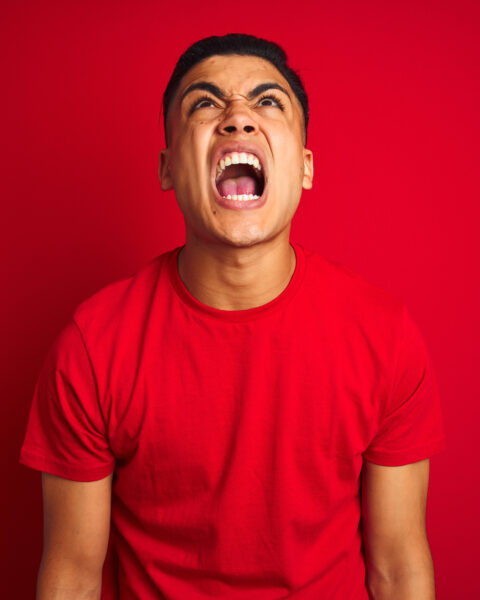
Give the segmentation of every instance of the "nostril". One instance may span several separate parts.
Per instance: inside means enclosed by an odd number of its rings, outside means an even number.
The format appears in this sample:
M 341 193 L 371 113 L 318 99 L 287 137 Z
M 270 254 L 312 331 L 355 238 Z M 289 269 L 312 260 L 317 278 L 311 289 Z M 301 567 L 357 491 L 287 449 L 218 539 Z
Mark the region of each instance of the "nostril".
M 254 130 L 254 127 L 250 125 L 246 125 L 245 127 L 244 125 L 244 131 L 248 133 L 249 133 Z
M 236 131 L 236 127 L 234 126 L 226 126 L 228 127 L 223 127 L 225 128 L 223 129 L 229 133 L 234 133 L 232 132 Z

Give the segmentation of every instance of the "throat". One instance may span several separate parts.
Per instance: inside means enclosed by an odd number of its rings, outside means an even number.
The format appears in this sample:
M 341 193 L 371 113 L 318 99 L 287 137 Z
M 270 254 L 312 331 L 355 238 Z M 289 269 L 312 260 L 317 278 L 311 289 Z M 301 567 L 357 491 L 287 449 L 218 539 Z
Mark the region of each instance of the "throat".
M 218 252 L 218 245 L 212 252 L 198 244 L 193 248 L 187 236 L 187 243 L 178 256 L 178 273 L 188 291 L 201 302 L 213 308 L 230 311 L 235 310 L 246 310 L 267 304 L 281 294 L 288 285 L 295 270 L 296 260 L 295 253 L 289 243 L 276 245 L 278 247 L 224 248 L 222 252 Z

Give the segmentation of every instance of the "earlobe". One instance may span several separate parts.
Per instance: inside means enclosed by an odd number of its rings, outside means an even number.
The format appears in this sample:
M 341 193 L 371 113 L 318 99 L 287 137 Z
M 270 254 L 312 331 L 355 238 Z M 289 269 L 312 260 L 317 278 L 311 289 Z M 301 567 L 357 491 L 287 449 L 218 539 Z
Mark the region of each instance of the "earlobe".
M 170 152 L 168 148 L 160 150 L 159 170 L 158 170 L 161 189 L 165 191 L 173 189 L 173 180 L 171 176 L 170 169 Z
M 303 189 L 311 189 L 313 185 L 313 176 L 314 172 L 313 165 L 313 152 L 307 149 L 303 149 L 304 157 L 304 170 L 303 181 L 302 185 Z

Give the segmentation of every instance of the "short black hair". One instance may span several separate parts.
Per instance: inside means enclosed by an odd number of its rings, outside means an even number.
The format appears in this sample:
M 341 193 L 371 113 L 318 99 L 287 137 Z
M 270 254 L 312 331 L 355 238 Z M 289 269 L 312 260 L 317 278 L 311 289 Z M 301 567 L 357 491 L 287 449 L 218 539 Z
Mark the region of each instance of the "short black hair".
M 286 52 L 276 43 L 249 34 L 231 33 L 223 36 L 212 36 L 199 40 L 189 47 L 180 57 L 170 78 L 163 95 L 163 114 L 165 135 L 167 139 L 167 117 L 170 106 L 183 76 L 198 63 L 212 56 L 219 55 L 247 55 L 260 57 L 272 63 L 285 78 L 299 101 L 303 111 L 304 120 L 305 138 L 306 144 L 309 115 L 308 97 L 303 84 L 298 73 L 289 66 Z

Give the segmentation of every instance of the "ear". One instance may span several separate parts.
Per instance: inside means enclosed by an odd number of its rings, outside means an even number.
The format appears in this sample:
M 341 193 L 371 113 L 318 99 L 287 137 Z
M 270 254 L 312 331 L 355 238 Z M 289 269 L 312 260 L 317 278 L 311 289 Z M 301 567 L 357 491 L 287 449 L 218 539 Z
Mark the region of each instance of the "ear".
M 159 171 L 158 170 L 161 189 L 165 191 L 173 189 L 173 181 L 170 170 L 170 148 L 165 148 L 160 151 Z
M 302 185 L 303 189 L 311 189 L 313 184 L 313 176 L 314 172 L 313 163 L 313 152 L 305 148 L 303 151 L 304 165 L 304 170 L 303 181 Z

